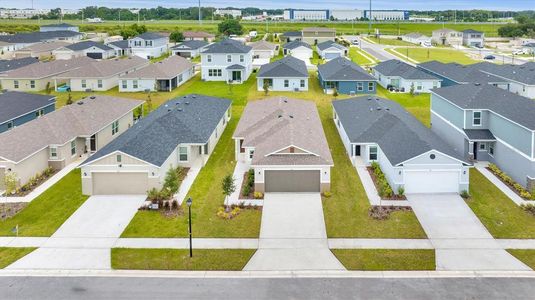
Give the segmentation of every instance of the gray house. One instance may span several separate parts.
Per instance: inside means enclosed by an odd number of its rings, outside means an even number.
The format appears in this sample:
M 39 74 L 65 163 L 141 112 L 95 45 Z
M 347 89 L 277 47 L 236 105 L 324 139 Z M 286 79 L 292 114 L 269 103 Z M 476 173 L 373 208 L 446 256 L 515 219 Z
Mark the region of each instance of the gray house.
M 57 60 L 66 60 L 71 59 L 75 57 L 87 56 L 91 58 L 98 59 L 107 59 L 115 56 L 116 53 L 114 49 L 104 44 L 91 41 L 84 41 L 64 46 L 51 52 Z
M 115 41 L 107 43 L 105 44 L 108 46 L 114 49 L 115 50 L 115 54 L 117 57 L 126 56 L 130 56 L 132 55 L 132 51 L 130 46 L 128 40 L 118 40 L 120 41 Z
M 484 33 L 480 31 L 477 31 L 472 29 L 468 29 L 463 31 L 462 30 L 463 38 L 463 45 L 471 47 L 483 48 L 484 46 Z
M 277 61 L 264 65 L 262 65 L 257 74 L 257 87 L 258 91 L 264 91 L 264 86 L 266 83 L 271 91 L 308 91 L 308 82 L 309 74 L 305 62 L 292 56 L 287 56 Z
M 318 76 L 320 83 L 325 93 L 333 93 L 334 89 L 343 94 L 375 94 L 377 80 L 366 71 L 353 62 L 343 57 L 340 57 L 318 66 Z
M 441 85 L 443 87 L 461 84 L 475 83 L 496 85 L 504 89 L 508 89 L 508 83 L 505 79 L 483 72 L 474 65 L 463 65 L 456 63 L 444 63 L 436 61 L 431 61 L 422 63 L 417 66 L 420 69 L 428 73 L 441 79 L 442 80 Z
M 432 130 L 441 136 L 454 147 L 458 153 L 474 161 L 488 161 L 495 164 L 519 183 L 531 190 L 535 187 L 535 101 L 490 85 L 472 84 L 467 84 L 432 90 L 431 113 Z
M 10 91 L 0 94 L 0 133 L 9 130 L 40 117 L 55 110 L 55 104 L 56 100 L 55 96 L 34 94 Z
M 366 166 L 374 162 L 379 164 L 394 192 L 397 193 L 399 188 L 403 187 L 406 193 L 458 193 L 469 189 L 469 170 L 470 164 L 450 146 L 398 104 L 390 100 L 369 96 L 363 96 L 346 100 L 333 101 L 333 118 L 346 150 L 352 162 L 357 166 Z
M 176 55 L 188 58 L 193 58 L 199 56 L 202 51 L 209 45 L 208 42 L 200 40 L 188 40 L 190 41 L 185 41 L 178 44 L 170 48 L 172 55 Z
M 384 61 L 373 67 L 373 76 L 378 80 L 379 84 L 385 88 L 389 88 L 398 90 L 402 92 L 410 92 L 412 87 L 416 93 L 429 93 L 431 89 L 440 87 L 441 79 L 424 71 L 399 60 L 393 59 L 392 60 Z
M 340 57 L 347 56 L 348 52 L 348 48 L 344 47 L 344 46 L 333 41 L 327 41 L 317 44 L 316 48 L 318 55 L 322 58 L 326 60 L 329 60 Z

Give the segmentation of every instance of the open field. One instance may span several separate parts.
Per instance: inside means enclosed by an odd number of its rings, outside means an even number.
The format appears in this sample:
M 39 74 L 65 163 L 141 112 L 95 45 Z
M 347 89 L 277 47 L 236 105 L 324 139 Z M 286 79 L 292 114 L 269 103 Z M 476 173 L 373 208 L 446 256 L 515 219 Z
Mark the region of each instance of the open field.
M 349 270 L 383 271 L 387 270 L 394 271 L 425 270 L 435 270 L 435 250 L 397 249 L 333 249 L 332 251 L 344 266 Z
M 434 60 L 445 63 L 455 62 L 461 64 L 472 64 L 480 61 L 473 59 L 468 56 L 462 51 L 449 48 L 432 48 L 410 47 L 395 47 L 397 48 L 387 49 L 385 50 L 405 60 L 407 56 L 411 59 L 416 61 L 420 63 Z

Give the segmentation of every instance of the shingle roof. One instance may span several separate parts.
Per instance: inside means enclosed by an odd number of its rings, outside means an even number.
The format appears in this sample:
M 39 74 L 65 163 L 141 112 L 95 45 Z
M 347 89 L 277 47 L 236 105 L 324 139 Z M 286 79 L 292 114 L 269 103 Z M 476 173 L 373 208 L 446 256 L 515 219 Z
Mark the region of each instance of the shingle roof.
M 164 38 L 166 37 L 158 33 L 152 32 L 146 32 L 136 36 L 135 38 L 139 38 L 145 40 L 155 40 Z
M 61 27 L 66 28 L 71 27 L 75 27 L 77 26 L 66 23 L 61 23 L 57 24 L 53 24 L 41 25 L 40 27 L 48 28 Z
M 213 38 L 216 36 L 214 35 L 206 32 L 198 31 L 184 31 L 183 34 L 185 38 Z
M 84 136 L 89 137 L 142 104 L 143 101 L 100 95 L 83 99 L 75 104 L 69 105 L 53 112 L 47 114 L 37 119 L 14 128 L 0 135 L 0 156 L 10 161 L 19 162 L 34 153 L 50 145 L 62 145 L 76 137 Z
M 238 64 L 235 64 L 231 65 L 225 68 L 228 70 L 244 70 L 245 68 L 245 66 Z
M 283 33 L 283 36 L 286 37 L 300 37 L 302 36 L 302 32 L 300 31 L 291 31 Z
M 54 39 L 71 37 L 83 35 L 82 33 L 73 31 L 49 31 L 45 32 L 37 32 L 23 33 L 19 33 L 12 35 L 0 35 L 0 41 L 14 44 L 21 43 L 35 43 L 48 40 Z
M 307 48 L 312 49 L 310 45 L 308 43 L 301 41 L 296 41 L 298 40 L 287 43 L 283 45 L 283 48 L 292 50 L 302 46 Z
M 55 103 L 55 96 L 34 94 L 19 92 L 8 91 L 0 95 L 0 124 L 37 110 L 38 109 L 51 105 Z
M 262 40 L 255 42 L 250 44 L 253 50 L 268 50 L 272 51 L 276 50 L 277 46 L 276 44 L 272 43 Z
M 455 63 L 449 63 L 447 64 L 436 61 L 431 61 L 419 64 L 418 67 L 424 69 L 433 73 L 437 75 L 437 76 L 441 76 L 454 81 L 460 84 L 471 83 L 503 83 L 507 82 L 503 79 L 483 72 L 477 68 L 472 65 L 463 65 Z
M 531 43 L 528 43 L 523 45 L 523 47 L 534 48 L 535 48 L 535 42 Z
M 95 47 L 106 51 L 114 49 L 110 47 L 101 43 L 99 43 L 92 41 L 84 41 L 72 44 L 64 47 L 74 51 L 80 51 L 88 49 L 92 47 Z
M 496 139 L 490 130 L 486 129 L 465 129 L 463 130 L 468 138 L 472 141 L 495 141 Z
M 376 79 L 372 76 L 369 73 L 353 62 L 347 59 L 342 57 L 338 57 L 324 64 L 318 65 L 318 71 L 322 79 L 326 81 L 376 81 Z
M 170 48 L 173 49 L 185 49 L 194 50 L 199 49 L 208 45 L 208 42 L 204 41 L 192 40 L 188 40 L 190 41 L 184 41 Z
M 0 60 L 0 73 L 3 73 L 8 71 L 13 70 L 32 64 L 37 63 L 39 62 L 38 58 L 31 57 L 27 57 L 25 58 L 16 59 L 8 60 Z
M 479 34 L 483 33 L 483 32 L 471 29 L 467 29 L 462 31 L 464 33 L 481 33 Z
M 405 34 L 406 37 L 415 38 L 430 38 L 428 37 L 427 36 L 417 32 L 411 32 L 413 33 Z
M 203 53 L 213 54 L 224 53 L 248 53 L 253 49 L 249 46 L 247 46 L 238 41 L 230 39 L 225 39 L 221 41 L 220 42 L 209 45 Z
M 336 30 L 331 28 L 323 27 L 307 27 L 302 29 L 303 32 L 307 31 L 308 32 L 336 32 Z
M 503 78 L 514 81 L 530 85 L 535 85 L 535 62 L 528 62 L 521 65 L 513 65 L 507 64 L 503 65 L 499 65 L 487 62 L 483 62 L 472 65 L 472 67 L 480 70 L 486 73 Z
M 404 62 L 394 59 L 390 60 L 384 61 L 373 67 L 373 69 L 385 76 L 398 76 L 405 79 L 420 80 L 440 80 L 436 77 Z
M 12 70 L 2 74 L 2 77 L 13 79 L 35 79 L 44 78 L 56 75 L 80 68 L 81 67 L 95 62 L 94 60 L 88 57 L 84 56 L 83 57 L 79 57 L 68 60 L 58 60 L 46 62 L 40 62 L 32 64 L 27 65 L 23 67 Z
M 128 78 L 131 79 L 170 79 L 175 77 L 184 72 L 193 68 L 195 66 L 188 59 L 175 55 L 173 55 L 159 62 L 153 63 L 148 66 L 122 76 L 119 78 L 124 79 Z
M 464 159 L 438 136 L 397 103 L 393 101 L 373 96 L 364 96 L 345 100 L 333 101 L 333 107 L 351 143 L 376 143 L 394 166 L 424 153 L 434 150 L 441 152 L 464 162 Z
M 72 44 L 62 41 L 56 41 L 52 42 L 43 42 L 31 45 L 23 48 L 18 51 L 44 52 L 49 51 L 50 51 L 63 47 L 67 46 Z
M 268 99 L 249 102 L 244 111 L 233 136 L 237 138 L 244 138 L 243 147 L 255 147 L 252 165 L 332 165 L 333 161 L 331 155 L 315 103 L 310 101 L 278 97 Z M 312 154 L 302 154 L 296 155 L 275 153 L 292 146 Z
M 301 60 L 291 56 L 287 56 L 279 60 L 268 64 L 266 64 L 261 66 L 256 76 L 260 78 L 267 77 L 271 78 L 282 77 L 297 77 L 301 78 L 305 77 L 308 78 L 309 76 L 307 68 L 305 62 Z
M 336 48 L 343 51 L 347 50 L 347 48 L 342 45 L 337 43 L 333 41 L 327 41 L 317 44 L 317 48 L 321 51 L 325 50 L 331 47 L 335 47 Z
M 203 144 L 208 142 L 210 137 L 225 114 L 230 107 L 231 101 L 227 99 L 192 94 L 170 100 L 151 113 L 117 138 L 96 153 L 83 163 L 84 165 L 114 152 L 119 151 L 154 165 L 160 167 L 180 144 Z
M 108 77 L 128 71 L 141 68 L 149 64 L 149 60 L 136 56 L 125 58 L 119 58 L 108 60 L 102 60 L 98 61 L 92 60 L 90 63 L 83 65 L 76 69 L 60 74 L 57 78 L 61 79 L 82 78 L 103 78 Z
M 502 116 L 526 127 L 531 130 L 535 130 L 535 101 L 530 99 L 491 85 L 469 84 L 445 87 L 438 89 L 433 89 L 432 92 L 455 104 L 463 109 L 490 110 Z
M 108 45 L 112 45 L 118 48 L 122 49 L 126 49 L 130 48 L 128 41 L 129 40 L 118 40 L 120 41 L 116 41 L 108 43 Z

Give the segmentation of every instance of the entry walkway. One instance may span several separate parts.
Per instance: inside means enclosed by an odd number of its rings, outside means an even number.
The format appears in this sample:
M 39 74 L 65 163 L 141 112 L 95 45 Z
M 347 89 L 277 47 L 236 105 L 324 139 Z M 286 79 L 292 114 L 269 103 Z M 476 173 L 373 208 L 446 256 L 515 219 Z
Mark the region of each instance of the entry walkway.
M 504 250 L 498 241 L 494 239 L 460 196 L 456 194 L 419 194 L 407 196 L 412 208 L 436 251 L 436 260 L 437 270 L 445 270 L 460 271 L 464 270 L 479 271 L 489 270 L 496 271 L 532 270 Z
M 259 248 L 243 270 L 252 271 L 325 270 L 343 270 L 344 268 L 329 249 L 324 220 L 320 193 L 309 194 L 305 193 L 283 193 L 271 194 L 265 194 L 259 243 Z
M 527 205 L 533 205 L 533 201 L 529 201 L 522 198 L 492 173 L 487 169 L 488 162 L 476 162 L 475 165 L 476 169 L 485 177 L 490 181 L 501 191 L 516 204 L 520 206 L 524 204 Z

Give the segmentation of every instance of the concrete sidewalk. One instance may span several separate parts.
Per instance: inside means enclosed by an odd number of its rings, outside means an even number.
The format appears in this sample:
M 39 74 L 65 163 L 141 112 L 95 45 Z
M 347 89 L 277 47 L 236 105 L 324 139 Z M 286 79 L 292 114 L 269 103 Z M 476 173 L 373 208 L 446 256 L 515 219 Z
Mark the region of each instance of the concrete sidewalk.
M 491 172 L 487 169 L 488 163 L 479 162 L 475 164 L 476 169 L 502 192 L 517 205 L 534 205 L 533 201 L 527 201 L 520 197 L 517 193 L 512 190 Z

